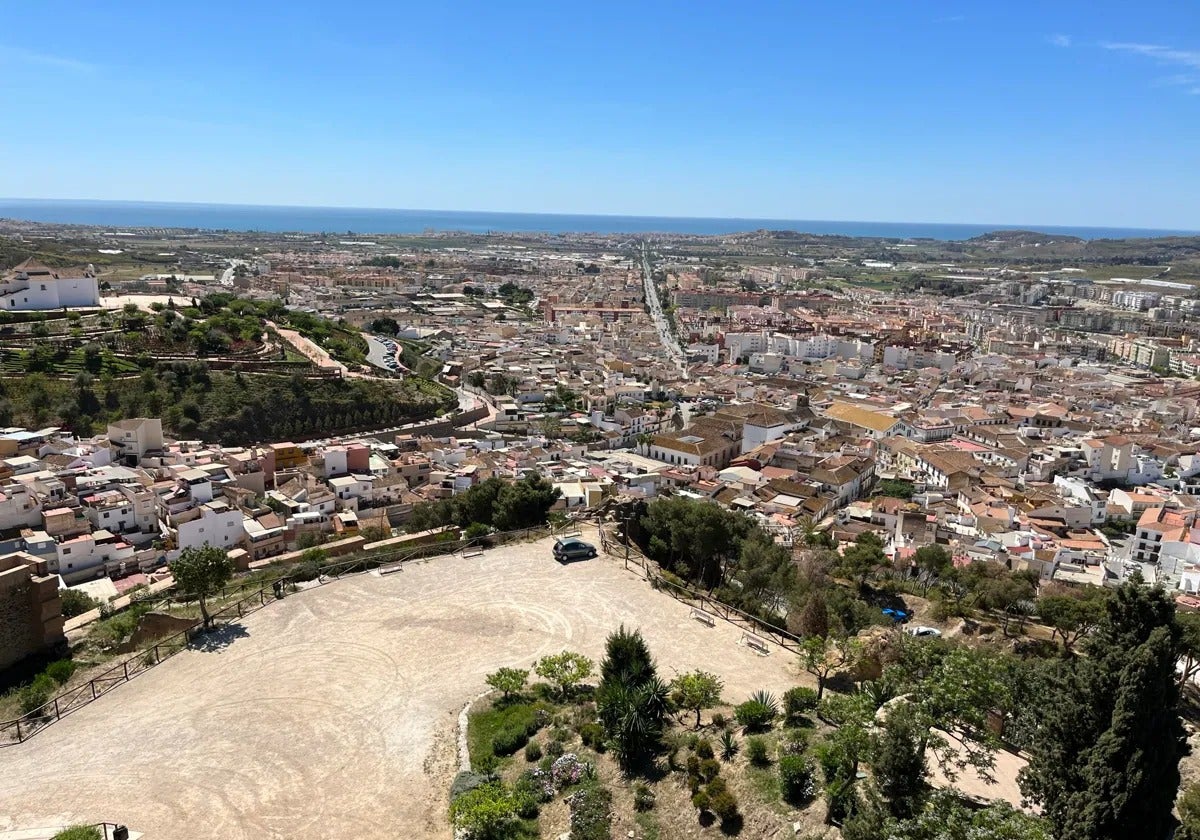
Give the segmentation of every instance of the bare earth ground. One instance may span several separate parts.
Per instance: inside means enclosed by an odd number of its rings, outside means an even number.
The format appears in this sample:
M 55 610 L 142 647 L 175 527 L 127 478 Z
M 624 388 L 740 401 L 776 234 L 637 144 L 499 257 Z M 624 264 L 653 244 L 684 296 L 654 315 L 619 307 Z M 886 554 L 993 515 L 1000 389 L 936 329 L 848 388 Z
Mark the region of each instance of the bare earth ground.
M 759 687 L 779 693 L 797 682 L 795 658 L 776 648 L 765 658 L 738 644 L 741 632 L 724 622 L 711 629 L 689 618 L 689 608 L 660 593 L 608 557 L 561 566 L 551 559 L 550 540 L 489 550 L 482 558 L 436 558 L 387 577 L 361 575 L 293 595 L 246 618 L 221 648 L 186 651 L 19 745 L 0 750 L 0 829 L 116 819 L 156 840 L 318 837 L 393 838 L 449 837 L 446 813 L 448 784 L 456 769 L 455 723 L 460 708 L 484 689 L 483 675 L 501 665 L 527 665 L 540 656 L 569 647 L 599 659 L 606 634 L 622 623 L 642 629 L 664 676 L 701 667 L 724 678 L 727 697 L 737 702 Z

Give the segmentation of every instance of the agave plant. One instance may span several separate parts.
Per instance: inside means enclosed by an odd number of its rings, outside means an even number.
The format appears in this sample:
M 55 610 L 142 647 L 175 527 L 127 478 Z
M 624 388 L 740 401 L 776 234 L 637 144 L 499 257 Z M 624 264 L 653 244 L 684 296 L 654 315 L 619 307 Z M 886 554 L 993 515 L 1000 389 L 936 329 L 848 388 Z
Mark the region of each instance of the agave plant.
M 777 698 L 769 692 L 764 690 L 760 690 L 753 693 L 750 698 L 753 701 L 760 704 L 769 711 L 771 718 L 777 717 L 779 708 Z
M 739 747 L 735 737 L 731 731 L 727 730 L 722 733 L 719 741 L 721 758 L 727 762 L 732 760 L 737 754 Z

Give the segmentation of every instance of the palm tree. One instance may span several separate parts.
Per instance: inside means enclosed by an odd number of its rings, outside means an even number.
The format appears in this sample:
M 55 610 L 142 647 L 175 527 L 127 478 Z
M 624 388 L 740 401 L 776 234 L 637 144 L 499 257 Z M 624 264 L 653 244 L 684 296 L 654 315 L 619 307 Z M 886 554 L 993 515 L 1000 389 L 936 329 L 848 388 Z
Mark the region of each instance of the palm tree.
M 609 737 L 611 746 L 623 771 L 628 773 L 643 763 L 657 748 L 661 739 L 664 719 L 668 706 L 668 688 L 662 680 L 656 676 L 640 684 L 636 684 L 617 679 L 604 682 L 597 693 L 597 713 L 600 721 Z
M 817 525 L 811 517 L 804 517 L 799 521 L 798 526 L 801 532 L 801 537 L 804 545 L 810 546 L 814 543 L 817 533 Z

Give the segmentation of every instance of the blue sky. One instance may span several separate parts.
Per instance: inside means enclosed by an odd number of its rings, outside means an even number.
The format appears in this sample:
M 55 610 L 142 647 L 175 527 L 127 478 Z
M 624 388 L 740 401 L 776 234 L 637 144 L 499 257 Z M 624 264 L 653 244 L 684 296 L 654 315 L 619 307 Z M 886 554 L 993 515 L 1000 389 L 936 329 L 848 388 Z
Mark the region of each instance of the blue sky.
M 1193 2 L 800 2 L 610 2 L 110 3 L 0 0 L 0 196 L 663 215 L 1139 226 L 1200 230 L 1200 16 Z

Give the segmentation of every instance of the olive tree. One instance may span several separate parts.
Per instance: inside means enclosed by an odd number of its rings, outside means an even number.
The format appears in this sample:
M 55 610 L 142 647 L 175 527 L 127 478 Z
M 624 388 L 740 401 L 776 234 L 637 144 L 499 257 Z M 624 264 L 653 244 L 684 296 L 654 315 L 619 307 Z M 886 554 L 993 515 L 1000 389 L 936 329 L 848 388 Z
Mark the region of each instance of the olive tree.
M 179 594 L 198 600 L 205 630 L 209 629 L 211 621 L 207 608 L 206 599 L 219 592 L 232 576 L 235 564 L 224 549 L 208 545 L 186 548 L 169 566 Z
M 558 654 L 543 657 L 535 663 L 534 670 L 536 674 L 556 686 L 560 695 L 565 698 L 575 686 L 593 673 L 594 663 L 585 656 L 576 652 L 566 650 Z

